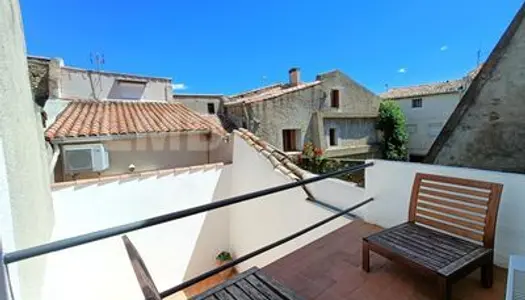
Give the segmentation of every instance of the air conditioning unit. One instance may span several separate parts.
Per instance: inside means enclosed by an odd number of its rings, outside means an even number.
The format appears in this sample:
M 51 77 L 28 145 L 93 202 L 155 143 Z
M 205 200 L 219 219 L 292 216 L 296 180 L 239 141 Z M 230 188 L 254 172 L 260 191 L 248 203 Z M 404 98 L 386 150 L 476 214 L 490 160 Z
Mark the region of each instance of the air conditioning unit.
M 63 147 L 63 160 L 65 172 L 69 174 L 73 173 L 90 172 L 100 172 L 109 168 L 109 155 L 103 144 L 85 144 L 81 145 L 67 145 Z

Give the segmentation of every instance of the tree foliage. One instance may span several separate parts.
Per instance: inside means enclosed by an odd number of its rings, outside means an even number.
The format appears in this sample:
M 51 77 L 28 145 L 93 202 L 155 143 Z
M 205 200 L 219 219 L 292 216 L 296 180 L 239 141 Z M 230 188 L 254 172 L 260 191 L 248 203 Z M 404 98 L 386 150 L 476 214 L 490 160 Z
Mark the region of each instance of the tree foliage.
M 408 143 L 408 136 L 406 130 L 406 120 L 404 114 L 398 104 L 393 101 L 384 101 L 380 103 L 379 114 L 379 119 L 377 125 L 378 130 L 382 131 L 382 136 L 381 147 L 383 158 L 390 160 L 405 161 L 408 157 L 407 145 Z

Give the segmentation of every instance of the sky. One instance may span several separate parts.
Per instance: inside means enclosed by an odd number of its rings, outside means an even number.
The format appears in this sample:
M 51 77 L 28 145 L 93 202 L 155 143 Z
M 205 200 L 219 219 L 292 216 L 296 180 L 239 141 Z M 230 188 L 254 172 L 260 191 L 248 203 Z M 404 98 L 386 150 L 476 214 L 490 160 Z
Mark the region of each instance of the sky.
M 315 80 L 316 74 L 338 69 L 376 93 L 384 92 L 387 87 L 405 86 L 460 78 L 476 66 L 478 49 L 482 60 L 486 59 L 524 0 L 376 0 L 362 1 L 258 0 L 219 1 L 173 0 L 136 1 L 98 0 L 80 1 L 70 0 L 20 0 L 28 54 L 63 58 L 66 65 L 90 69 L 97 68 L 90 60 L 91 52 L 104 54 L 102 70 L 172 78 L 177 93 L 202 93 L 233 94 L 265 85 L 288 80 L 288 70 L 292 67 L 300 67 L 302 81 Z

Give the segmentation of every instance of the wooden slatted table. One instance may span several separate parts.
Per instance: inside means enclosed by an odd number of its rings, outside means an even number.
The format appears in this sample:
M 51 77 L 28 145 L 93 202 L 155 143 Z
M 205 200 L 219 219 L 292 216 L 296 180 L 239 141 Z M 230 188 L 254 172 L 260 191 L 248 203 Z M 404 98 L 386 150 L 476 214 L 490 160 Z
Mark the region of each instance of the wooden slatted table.
M 296 300 L 303 299 L 296 294 L 291 290 L 269 276 L 265 274 L 260 270 L 255 267 L 201 294 L 191 298 L 194 300 L 284 300 Z

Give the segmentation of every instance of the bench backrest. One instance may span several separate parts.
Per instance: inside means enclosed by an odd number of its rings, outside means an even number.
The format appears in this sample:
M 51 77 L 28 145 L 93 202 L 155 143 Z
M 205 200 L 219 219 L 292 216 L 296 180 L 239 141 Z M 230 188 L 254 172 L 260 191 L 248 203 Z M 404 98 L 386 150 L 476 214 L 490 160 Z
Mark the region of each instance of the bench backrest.
M 482 244 L 487 248 L 494 248 L 495 229 L 499 204 L 503 187 L 501 184 L 474 180 L 427 174 L 417 173 L 413 185 L 409 211 L 409 221 L 421 224 Z
M 122 238 L 127 252 L 133 269 L 141 289 L 146 300 L 160 300 L 162 299 L 145 264 L 137 250 L 133 244 L 127 236 L 123 234 Z

